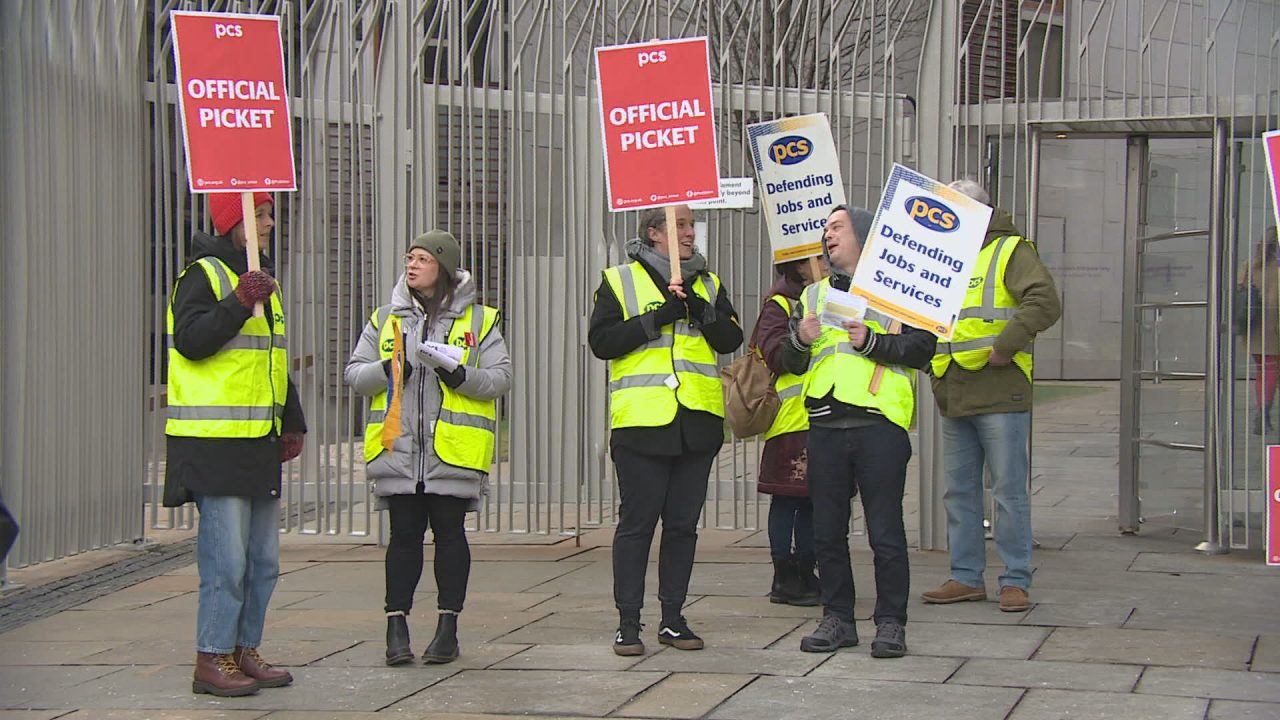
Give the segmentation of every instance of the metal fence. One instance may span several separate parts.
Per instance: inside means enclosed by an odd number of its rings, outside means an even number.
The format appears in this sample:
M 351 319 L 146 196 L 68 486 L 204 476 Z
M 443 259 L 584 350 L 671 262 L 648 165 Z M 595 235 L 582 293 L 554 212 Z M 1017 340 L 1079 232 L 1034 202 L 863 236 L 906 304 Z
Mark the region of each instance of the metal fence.
M 500 453 L 476 530 L 563 533 L 612 521 L 615 494 L 607 450 L 605 367 L 586 350 L 586 323 L 602 268 L 622 260 L 621 243 L 633 231 L 634 217 L 605 213 L 592 48 L 655 37 L 710 36 L 717 125 L 725 176 L 750 176 L 745 125 L 781 115 L 827 111 L 837 135 L 850 198 L 871 203 L 891 162 L 910 159 L 913 78 L 928 4 L 922 0 L 866 3 L 509 3 L 475 0 L 468 2 L 181 3 L 182 8 L 280 13 L 283 22 L 300 166 L 299 193 L 277 198 L 281 222 L 274 249 L 291 318 L 290 352 L 311 428 L 305 455 L 290 468 L 285 490 L 287 528 L 304 532 L 365 534 L 379 531 L 363 479 L 360 440 L 364 403 L 341 384 L 340 369 L 371 310 L 384 301 L 399 270 L 396 261 L 412 235 L 432 226 L 450 229 L 463 241 L 464 263 L 478 278 L 481 301 L 500 307 L 515 366 L 515 390 L 501 404 Z M 189 234 L 205 225 L 203 202 L 186 192 L 172 87 L 173 71 L 166 13 L 174 3 L 155 4 L 151 56 L 156 187 L 152 328 L 159 327 L 170 282 L 184 263 Z M 749 327 L 770 281 L 766 230 L 756 212 L 709 212 L 705 218 L 708 254 Z M 758 443 L 728 443 L 713 475 L 705 522 L 722 527 L 756 527 L 762 511 L 753 486 Z M 154 499 L 163 478 L 163 402 L 157 402 L 149 418 L 148 484 Z M 153 332 L 152 396 L 163 399 L 163 335 Z M 149 517 L 155 528 L 191 523 L 190 511 L 166 512 L 152 504 Z
M 146 361 L 143 324 L 147 231 L 146 108 L 140 101 L 143 26 L 134 3 L 64 2 L 0 4 L 0 88 L 5 99 L 0 114 L 0 164 L 5 190 L 0 196 L 5 238 L 0 241 L 0 337 L 4 337 L 0 375 L 0 494 L 19 520 L 23 532 L 8 562 L 19 567 L 143 536 L 141 473 L 144 447 L 139 415 Z
M 140 536 L 147 528 L 191 526 L 192 510 L 166 511 L 157 505 L 164 472 L 164 306 L 194 230 L 208 228 L 205 201 L 188 193 L 174 97 L 170 9 L 271 13 L 282 17 L 300 190 L 276 196 L 278 230 L 272 245 L 291 319 L 290 359 L 311 427 L 306 450 L 286 471 L 286 529 L 304 533 L 378 535 L 360 460 L 364 402 L 341 384 L 341 369 L 370 311 L 386 298 L 408 238 L 430 226 L 447 227 L 464 242 L 464 264 L 477 273 L 483 301 L 500 307 L 516 367 L 516 386 L 501 407 L 500 455 L 476 530 L 563 534 L 612 521 L 615 498 L 607 449 L 605 369 L 585 348 L 586 324 L 601 269 L 618 261 L 635 219 L 605 212 L 591 48 L 658 37 L 709 36 L 723 176 L 750 176 L 743 128 L 759 120 L 818 110 L 830 115 L 849 199 L 870 205 L 891 162 L 901 161 L 941 178 L 977 174 L 1001 203 L 1042 237 L 1070 234 L 1047 210 L 1045 178 L 1073 160 L 1056 137 L 1087 127 L 1115 133 L 1186 130 L 1185 120 L 1225 121 L 1231 131 L 1231 274 L 1248 263 L 1268 218 L 1258 133 L 1277 122 L 1277 8 L 1260 0 L 840 0 L 595 0 L 119 0 L 4 3 L 5 110 L 4 177 L 19 188 L 1 200 L 16 243 L 4 242 L 4 393 L 3 492 L 28 531 L 11 562 L 22 565 Z M 766 231 L 758 210 L 705 212 L 706 250 L 749 331 L 770 278 Z M 1226 342 L 1229 393 L 1223 409 L 1226 526 L 1233 545 L 1256 541 L 1250 518 L 1262 438 L 1228 430 L 1247 410 L 1252 372 L 1247 353 Z M 730 442 L 714 470 L 704 522 L 721 527 L 759 527 L 763 505 L 753 489 L 758 443 Z M 921 546 L 942 546 L 940 442 L 928 412 L 920 415 Z M 1276 316 L 1270 312 L 1258 332 L 1272 332 Z M 919 406 L 932 407 L 926 386 Z

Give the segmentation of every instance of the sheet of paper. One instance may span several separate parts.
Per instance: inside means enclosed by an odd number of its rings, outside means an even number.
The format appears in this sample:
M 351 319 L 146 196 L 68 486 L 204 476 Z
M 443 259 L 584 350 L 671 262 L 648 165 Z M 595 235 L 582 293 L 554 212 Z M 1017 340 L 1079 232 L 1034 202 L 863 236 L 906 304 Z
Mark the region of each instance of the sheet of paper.
M 868 304 L 864 297 L 856 295 L 830 287 L 826 295 L 819 318 L 823 325 L 840 328 L 846 322 L 863 320 Z
M 426 341 L 419 345 L 420 351 L 432 357 L 436 364 L 447 372 L 451 372 L 456 369 L 462 360 L 464 349 L 448 344 Z

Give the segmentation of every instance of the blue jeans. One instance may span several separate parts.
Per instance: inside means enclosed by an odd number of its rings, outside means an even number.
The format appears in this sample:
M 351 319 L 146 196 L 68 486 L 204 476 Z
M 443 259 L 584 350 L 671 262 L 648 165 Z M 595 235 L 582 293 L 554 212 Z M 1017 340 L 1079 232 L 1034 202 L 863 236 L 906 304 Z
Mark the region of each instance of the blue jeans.
M 256 648 L 261 643 L 267 607 L 279 574 L 279 499 L 203 495 L 195 497 L 200 516 L 197 539 L 197 557 L 200 580 L 196 638 L 198 652 L 223 654 L 233 652 L 237 646 Z
M 814 551 L 813 506 L 808 497 L 772 495 L 768 516 L 768 532 L 772 559 L 779 560 L 788 558 L 792 553 L 792 543 L 794 538 L 795 555 L 813 555 Z
M 1030 412 L 988 414 L 954 418 L 941 418 L 945 452 L 944 463 L 947 485 L 944 502 L 947 515 L 952 579 L 972 587 L 983 587 L 986 553 L 983 525 L 983 461 L 991 471 L 996 508 L 993 520 L 996 546 L 1006 570 L 999 578 L 999 587 L 1011 586 L 1027 590 L 1031 583 L 1032 532 L 1028 491 L 1028 440 L 1030 428 Z

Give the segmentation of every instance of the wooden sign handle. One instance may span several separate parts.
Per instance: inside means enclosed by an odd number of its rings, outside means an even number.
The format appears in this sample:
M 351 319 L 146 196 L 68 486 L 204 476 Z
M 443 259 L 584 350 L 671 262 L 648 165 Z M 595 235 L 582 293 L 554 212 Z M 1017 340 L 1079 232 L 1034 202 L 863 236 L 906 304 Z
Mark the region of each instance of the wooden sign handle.
M 243 220 L 246 243 L 247 264 L 249 271 L 256 271 L 260 270 L 258 235 L 256 227 L 256 209 L 254 202 L 254 192 L 242 192 L 241 199 Z M 253 309 L 253 316 L 259 318 L 264 317 L 264 311 L 262 303 L 256 303 Z
M 877 364 L 870 382 L 868 390 L 872 395 L 878 395 L 885 370 L 885 366 Z M 902 326 L 898 320 L 893 320 L 888 329 L 888 334 L 899 334 Z
M 680 267 L 680 256 L 677 235 L 677 224 L 675 206 L 669 204 L 665 209 L 665 223 L 670 270 L 671 283 L 682 283 L 683 279 Z
M 816 256 L 809 256 L 809 263 L 811 282 L 817 282 L 822 279 L 825 275 L 822 270 L 822 268 Z

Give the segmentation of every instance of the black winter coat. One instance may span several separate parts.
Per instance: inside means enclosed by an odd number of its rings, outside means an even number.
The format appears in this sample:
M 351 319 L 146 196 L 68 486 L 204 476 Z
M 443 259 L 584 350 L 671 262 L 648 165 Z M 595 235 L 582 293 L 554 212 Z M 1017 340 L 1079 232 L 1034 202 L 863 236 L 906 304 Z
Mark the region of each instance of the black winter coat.
M 276 433 L 272 432 L 260 438 L 199 438 L 167 436 L 167 456 L 163 504 L 167 507 L 176 507 L 193 500 L 193 495 L 238 496 L 261 498 L 279 498 L 281 490 L 280 444 Z M 240 328 L 253 313 L 241 305 L 234 293 L 218 302 L 204 272 L 194 271 L 182 276 L 173 293 L 174 335 L 171 341 L 178 352 L 190 359 L 202 359 L 214 354 L 239 333 Z M 222 260 L 238 275 L 247 271 L 247 259 L 243 250 L 236 248 L 228 237 L 214 237 L 199 232 L 194 236 L 191 263 L 209 255 Z M 282 422 L 282 432 L 306 432 L 306 425 L 297 389 L 290 377 Z M 262 257 L 262 270 L 274 274 L 270 261 Z

